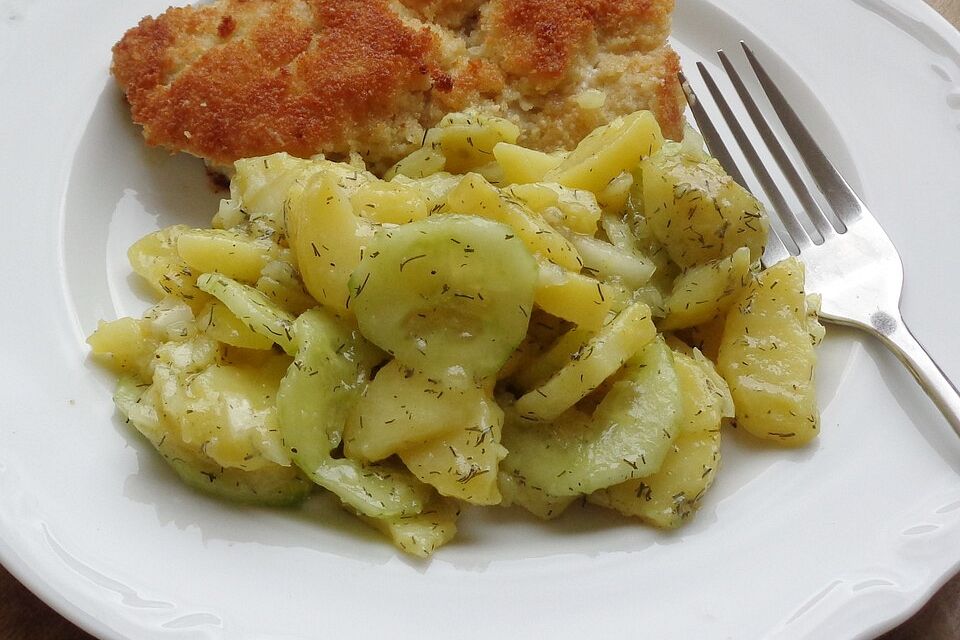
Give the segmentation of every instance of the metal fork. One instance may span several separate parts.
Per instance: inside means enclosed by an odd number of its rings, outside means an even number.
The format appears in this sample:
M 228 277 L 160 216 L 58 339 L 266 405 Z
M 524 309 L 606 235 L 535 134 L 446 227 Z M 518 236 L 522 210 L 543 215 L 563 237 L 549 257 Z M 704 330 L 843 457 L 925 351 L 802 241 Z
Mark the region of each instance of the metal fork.
M 822 320 L 863 330 L 880 339 L 904 364 L 960 436 L 960 393 L 904 324 L 899 307 L 903 281 L 903 266 L 898 252 L 877 221 L 833 165 L 747 45 L 740 42 L 749 63 L 811 177 L 840 224 L 835 224 L 825 213 L 772 130 L 724 50 L 717 52 L 730 81 L 769 151 L 818 235 L 808 233 L 793 211 L 705 66 L 698 62 L 697 67 L 722 116 L 785 229 L 785 238 L 772 227 L 762 264 L 769 266 L 797 254 L 805 265 L 807 290 L 822 294 Z M 710 151 L 740 184 L 746 184 L 716 129 L 682 72 L 680 78 L 690 108 Z

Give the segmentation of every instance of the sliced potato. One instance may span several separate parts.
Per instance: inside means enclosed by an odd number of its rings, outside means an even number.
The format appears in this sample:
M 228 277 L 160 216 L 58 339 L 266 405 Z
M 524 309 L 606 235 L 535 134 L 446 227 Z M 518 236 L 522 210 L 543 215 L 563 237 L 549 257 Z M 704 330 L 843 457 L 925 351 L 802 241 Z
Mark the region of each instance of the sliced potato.
M 549 262 L 541 261 L 539 265 L 539 276 L 534 301 L 538 307 L 553 315 L 576 324 L 586 329 L 597 330 L 606 320 L 613 304 L 613 292 L 609 284 L 599 282 L 594 278 L 569 271 Z
M 714 158 L 706 161 L 686 155 L 680 143 L 668 143 L 657 153 L 645 159 L 641 164 L 643 211 L 653 233 L 666 249 L 673 261 L 683 269 L 731 255 L 741 247 L 749 247 L 752 261 L 759 260 L 766 244 L 769 222 L 760 202 L 732 179 Z
M 399 161 L 384 174 L 384 179 L 392 180 L 400 176 L 416 179 L 422 179 L 444 171 L 446 159 L 440 150 L 427 145 L 413 152 Z
M 608 183 L 604 189 L 597 194 L 598 203 L 602 206 L 603 210 L 609 215 L 621 215 L 624 211 L 626 207 L 634 181 L 634 176 L 630 170 L 626 170 Z
M 274 340 L 255 331 L 236 315 L 223 303 L 216 300 L 209 304 L 198 316 L 197 325 L 208 337 L 228 345 L 248 349 L 270 350 L 274 344 Z
M 521 397 L 516 404 L 517 413 L 526 420 L 541 421 L 552 421 L 592 391 L 655 338 L 656 330 L 652 321 L 649 308 L 645 304 L 636 303 L 621 312 L 582 347 L 570 362 L 543 384 Z
M 461 510 L 455 500 L 434 497 L 418 514 L 393 516 L 382 518 L 372 518 L 361 515 L 360 517 L 371 526 L 385 534 L 400 550 L 417 557 L 426 558 L 444 544 L 453 539 L 457 530 L 456 522 Z
M 254 365 L 225 362 L 219 349 L 207 339 L 199 337 L 184 343 L 166 343 L 158 349 L 153 381 L 158 390 L 159 406 L 166 419 L 176 424 L 180 440 L 221 466 L 253 471 L 275 464 L 290 466 L 290 457 L 280 437 L 275 401 L 280 382 L 290 361 L 287 357 L 275 354 L 265 361 Z
M 235 172 L 231 182 L 231 194 L 234 200 L 239 203 L 241 208 L 248 213 L 257 213 L 266 214 L 278 220 L 282 219 L 285 201 L 291 186 L 311 167 L 312 161 L 295 157 L 282 152 L 271 155 L 238 160 L 234 166 Z
M 727 316 L 719 351 L 718 369 L 728 383 L 735 403 L 737 424 L 753 435 L 782 445 L 793 446 L 805 444 L 819 434 L 819 414 L 816 401 L 814 376 L 816 357 L 808 327 L 803 264 L 791 257 L 766 270 L 748 286 Z
M 321 172 L 314 175 L 306 182 L 301 195 L 293 200 L 289 208 L 287 221 L 290 240 L 302 278 L 309 293 L 320 303 L 345 317 L 353 316 L 348 304 L 349 295 L 348 284 L 350 276 L 359 264 L 366 246 L 373 236 L 373 226 L 355 215 L 346 191 L 339 186 L 336 175 L 329 172 Z
M 602 211 L 595 195 L 587 190 L 569 188 L 556 183 L 542 183 L 514 185 L 504 190 L 504 194 L 509 198 L 517 200 L 545 218 L 550 224 L 568 229 L 572 232 L 591 235 L 595 234 Z
M 577 359 L 585 345 L 595 336 L 597 332 L 581 327 L 575 327 L 559 337 L 536 356 L 531 358 L 527 364 L 516 372 L 511 381 L 517 388 L 523 391 L 529 391 L 543 385 L 565 366 L 572 361 Z
M 117 373 L 134 374 L 148 379 L 151 361 L 160 343 L 152 334 L 148 321 L 131 318 L 121 318 L 110 322 L 100 321 L 96 330 L 86 339 L 94 357 Z
M 580 271 L 582 262 L 575 248 L 560 234 L 553 229 L 543 218 L 520 203 L 508 197 L 504 198 L 499 190 L 478 174 L 467 174 L 454 189 L 449 192 L 447 206 L 450 212 L 477 216 L 490 219 L 508 225 L 533 255 L 538 256 L 573 271 Z
M 515 469 L 511 472 L 501 471 L 499 475 L 499 486 L 502 497 L 501 505 L 507 507 L 515 505 L 520 506 L 542 520 L 549 520 L 559 517 L 571 504 L 577 500 L 579 496 L 554 496 L 545 492 L 539 487 L 530 485 L 518 470 Z
M 477 422 L 487 403 L 487 391 L 476 384 L 445 378 L 433 378 L 423 372 L 413 370 L 393 359 L 378 371 L 373 381 L 366 387 L 347 420 L 344 435 L 345 454 L 358 460 L 377 461 L 408 449 L 422 445 L 448 433 L 459 431 Z
M 457 498 L 473 504 L 484 505 L 500 504 L 501 499 L 497 479 L 499 463 L 508 453 L 500 443 L 503 421 L 503 412 L 493 399 L 487 396 L 474 406 L 470 419 L 462 423 L 459 429 L 453 430 L 427 443 L 412 447 L 400 452 L 400 457 L 413 474 L 423 482 L 431 485 L 442 495 Z
M 694 514 L 699 507 L 701 499 L 712 483 L 720 463 L 720 430 L 714 430 L 683 434 L 677 439 L 664 459 L 659 471 L 641 479 L 635 479 L 592 493 L 587 499 L 592 503 L 614 509 L 625 515 L 638 517 L 659 528 L 672 529 L 681 525 Z
M 397 175 L 390 182 L 401 184 L 416 189 L 424 200 L 430 215 L 441 212 L 446 206 L 448 193 L 461 182 L 462 177 L 444 172 L 440 172 L 417 179 L 413 179 L 403 175 Z
M 508 184 L 523 184 L 540 182 L 548 171 L 556 167 L 563 161 L 562 157 L 545 153 L 506 142 L 499 142 L 493 148 L 493 154 L 503 170 L 504 182 Z
M 476 170 L 495 161 L 494 150 L 498 143 L 516 143 L 520 130 L 516 125 L 505 119 L 480 113 L 452 113 L 443 117 L 437 126 L 426 132 L 425 145 L 441 152 L 445 159 L 444 169 L 452 173 L 465 173 Z
M 183 300 L 196 311 L 200 309 L 209 301 L 209 297 L 197 288 L 196 282 L 200 272 L 193 269 L 182 259 L 177 251 L 177 242 L 180 235 L 191 230 L 187 225 L 174 225 L 147 235 L 132 245 L 127 253 L 132 268 L 139 275 L 160 295 L 173 295 Z
M 264 268 L 261 277 L 257 280 L 256 288 L 263 293 L 275 304 L 285 311 L 296 316 L 318 305 L 317 301 L 312 298 L 306 290 L 302 281 L 294 265 L 285 260 L 279 260 L 268 263 Z
M 167 420 L 158 409 L 157 387 L 143 383 L 132 377 L 120 378 L 114 398 L 118 410 L 132 426 L 148 439 L 184 483 L 198 490 L 221 498 L 244 503 L 272 506 L 294 506 L 302 502 L 311 492 L 313 486 L 294 466 L 267 465 L 252 471 L 224 467 L 194 447 L 186 445 L 178 436 L 176 426 Z
M 726 314 L 722 314 L 713 320 L 701 325 L 678 331 L 677 335 L 682 338 L 685 343 L 699 350 L 711 361 L 715 363 L 718 361 L 719 351 L 726 322 Z
M 176 241 L 177 251 L 181 258 L 197 273 L 217 272 L 234 279 L 252 284 L 258 280 L 263 269 L 278 254 L 278 247 L 268 240 L 253 238 L 235 229 L 228 230 L 210 229 L 191 229 L 179 234 Z
M 380 180 L 367 182 L 353 193 L 350 200 L 356 214 L 377 223 L 403 224 L 425 218 L 429 213 L 428 201 L 418 188 L 396 181 L 385 182 Z
M 725 313 L 752 279 L 750 272 L 751 258 L 749 249 L 745 247 L 739 249 L 730 256 L 685 270 L 677 279 L 670 295 L 665 302 L 666 317 L 658 324 L 661 330 L 674 330 L 708 323 Z
M 598 195 L 615 179 L 626 171 L 632 171 L 641 159 L 657 152 L 664 141 L 658 123 L 651 112 L 641 111 L 615 119 L 609 124 L 597 129 L 582 140 L 563 162 L 544 176 L 546 181 L 559 183 L 572 188 L 586 189 Z
M 714 364 L 710 361 L 697 349 L 688 347 L 674 339 L 668 339 L 668 343 L 674 351 L 674 362 L 683 398 L 683 409 L 680 423 L 681 431 L 685 433 L 692 433 L 717 429 L 724 418 L 734 418 L 735 410 L 733 400 L 727 383 L 716 370 Z

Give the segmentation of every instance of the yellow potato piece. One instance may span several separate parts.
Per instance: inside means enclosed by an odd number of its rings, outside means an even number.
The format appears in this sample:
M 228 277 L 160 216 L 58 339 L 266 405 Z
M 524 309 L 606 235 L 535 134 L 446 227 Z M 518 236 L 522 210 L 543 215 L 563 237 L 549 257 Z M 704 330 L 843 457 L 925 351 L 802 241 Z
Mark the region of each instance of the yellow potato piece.
M 779 263 L 764 272 L 746 288 L 727 316 L 718 356 L 718 369 L 729 385 L 736 407 L 736 424 L 757 437 L 787 446 L 803 445 L 819 434 L 819 415 L 816 401 L 814 376 L 816 356 L 808 328 L 807 300 L 804 291 L 804 266 L 794 257 Z
M 448 195 L 447 208 L 453 213 L 474 215 L 494 220 L 510 226 L 532 254 L 573 271 L 579 271 L 583 265 L 577 251 L 562 235 L 557 232 L 540 216 L 526 207 L 518 201 L 504 197 L 498 189 L 478 174 L 467 174 Z
M 148 440 L 184 483 L 197 490 L 221 498 L 243 503 L 273 506 L 296 506 L 310 494 L 313 485 L 294 467 L 268 463 L 255 471 L 223 466 L 195 447 L 184 443 L 179 436 L 179 426 L 167 418 L 160 408 L 159 391 L 156 385 L 145 384 L 136 378 L 122 377 L 113 398 L 118 410 L 134 428 Z
M 546 181 L 559 183 L 572 188 L 586 189 L 598 195 L 614 180 L 624 172 L 633 170 L 641 159 L 657 152 L 664 143 L 660 128 L 653 115 L 647 111 L 640 111 L 616 119 L 608 125 L 598 128 L 581 141 L 575 150 L 568 155 L 561 164 L 543 176 Z
M 501 498 L 497 478 L 499 463 L 507 454 L 506 449 L 500 444 L 504 413 L 494 400 L 488 396 L 472 407 L 472 417 L 459 428 L 429 442 L 400 452 L 400 458 L 412 473 L 423 482 L 431 485 L 442 495 L 457 498 L 473 504 L 484 505 L 500 504 Z
M 574 323 L 586 329 L 597 330 L 604 323 L 612 306 L 614 292 L 610 286 L 591 277 L 566 270 L 552 263 L 540 261 L 539 274 L 534 301 L 538 307 L 555 316 Z
M 523 184 L 540 182 L 548 171 L 556 167 L 563 161 L 562 157 L 545 153 L 506 142 L 499 142 L 493 148 L 493 154 L 503 170 L 504 182 L 508 184 Z
M 513 472 L 501 471 L 499 475 L 499 486 L 502 497 L 501 505 L 505 507 L 516 505 L 525 509 L 542 520 L 551 520 L 560 516 L 580 496 L 556 496 L 548 493 L 538 486 L 529 483 L 520 471 L 514 469 Z
M 573 232 L 592 235 L 596 233 L 598 221 L 603 213 L 593 192 L 580 189 L 572 189 L 556 183 L 542 183 L 513 185 L 503 190 L 508 197 L 518 200 L 537 213 L 543 216 L 550 224 L 565 227 Z
M 622 214 L 627 205 L 634 182 L 634 175 L 629 171 L 625 171 L 610 182 L 597 196 L 598 202 L 605 212 L 609 214 L 618 215 Z
M 644 303 L 636 303 L 624 310 L 584 345 L 568 364 L 541 386 L 525 394 L 516 402 L 516 410 L 523 419 L 550 422 L 587 395 L 621 367 L 629 359 L 643 349 L 656 335 L 649 308 Z
M 274 218 L 282 217 L 284 204 L 291 186 L 313 165 L 310 160 L 298 158 L 282 152 L 267 156 L 242 159 L 235 162 L 235 172 L 231 182 L 231 195 L 239 202 L 242 209 L 249 213 L 262 213 Z
M 440 172 L 421 178 L 415 179 L 402 175 L 395 176 L 390 182 L 410 187 L 416 189 L 425 202 L 429 214 L 435 214 L 445 209 L 449 192 L 460 183 L 463 177 L 444 172 Z
M 683 400 L 683 406 L 680 427 L 682 432 L 693 433 L 718 429 L 724 418 L 733 418 L 735 414 L 734 403 L 727 383 L 719 374 L 712 363 L 698 350 L 684 346 L 677 346 L 679 341 L 667 340 L 673 350 L 674 360 Z
M 269 263 L 264 267 L 261 277 L 257 280 L 256 288 L 263 293 L 275 304 L 288 313 L 297 316 L 310 309 L 317 306 L 317 302 L 306 291 L 303 283 L 294 265 L 285 260 L 279 260 Z
M 400 550 L 417 557 L 426 558 L 456 535 L 457 529 L 456 522 L 461 510 L 455 500 L 435 498 L 425 505 L 420 513 L 413 515 L 402 515 L 379 518 L 359 516 L 366 523 L 385 534 Z
M 281 379 L 290 363 L 289 358 L 277 355 L 264 364 L 256 365 L 232 364 L 222 361 L 222 352 L 215 342 L 202 336 L 182 343 L 167 342 L 158 349 L 153 383 L 159 392 L 159 408 L 170 422 L 176 425 L 182 442 L 192 447 L 222 466 L 247 470 L 256 470 L 275 463 L 289 466 L 290 458 L 281 440 L 277 426 L 275 400 Z
M 310 294 L 321 304 L 346 317 L 352 316 L 348 303 L 349 292 L 348 283 L 351 275 L 360 262 L 364 248 L 373 236 L 373 227 L 355 215 L 346 192 L 339 185 L 334 174 L 322 172 L 310 177 L 302 193 L 291 205 L 288 212 L 288 228 L 291 244 L 305 285 Z
M 726 314 L 722 314 L 715 319 L 701 325 L 678 331 L 677 335 L 681 337 L 684 342 L 700 350 L 711 362 L 717 363 L 720 346 L 726 321 Z
M 430 146 L 424 146 L 402 159 L 384 174 L 385 180 L 392 180 L 397 177 L 402 176 L 414 179 L 421 179 L 443 171 L 447 160 L 441 151 Z
M 641 479 L 634 479 L 594 493 L 587 497 L 589 502 L 616 510 L 625 515 L 638 517 L 659 528 L 672 529 L 681 525 L 694 514 L 699 507 L 701 499 L 712 483 L 720 463 L 720 430 L 716 430 L 682 434 L 675 442 L 656 473 Z
M 398 182 L 371 181 L 358 188 L 350 198 L 355 214 L 379 223 L 403 224 L 426 218 L 429 212 L 427 200 L 417 188 Z
M 260 276 L 262 269 L 277 255 L 277 246 L 268 240 L 255 239 L 235 230 L 201 229 L 193 229 L 182 232 L 177 238 L 177 251 L 181 258 L 197 273 L 217 272 L 243 282 L 255 283 Z
M 117 373 L 134 373 L 143 376 L 148 369 L 150 362 L 159 343 L 153 336 L 147 321 L 130 318 L 122 318 L 110 322 L 100 321 L 96 330 L 86 339 L 95 358 Z
M 494 150 L 497 144 L 504 142 L 512 144 L 517 141 L 520 131 L 516 125 L 503 118 L 476 113 L 454 113 L 444 116 L 436 127 L 429 130 L 425 139 L 425 145 L 440 151 L 445 159 L 444 170 L 453 173 L 465 173 L 476 170 L 495 161 Z
M 235 206 L 252 219 L 265 219 L 277 229 L 286 229 L 284 219 L 287 215 L 290 201 L 298 196 L 303 187 L 312 175 L 320 172 L 336 175 L 337 182 L 348 194 L 366 182 L 374 179 L 373 175 L 354 165 L 326 160 L 321 157 L 308 160 L 294 157 L 284 152 L 271 155 L 239 160 L 235 164 L 236 173 L 231 181 L 231 196 Z M 224 212 L 221 207 L 220 218 Z
M 177 251 L 177 242 L 180 235 L 191 230 L 185 225 L 175 225 L 147 235 L 132 245 L 128 251 L 128 259 L 134 271 L 146 280 L 149 285 L 159 294 L 175 296 L 183 300 L 195 310 L 199 310 L 209 301 L 209 297 L 197 288 L 196 281 L 201 272 L 191 268 L 180 256 Z
M 258 333 L 252 329 L 239 318 L 225 305 L 217 300 L 207 306 L 205 310 L 200 313 L 197 320 L 198 327 L 209 337 L 227 345 L 249 349 L 267 350 L 273 348 L 274 340 Z
M 366 388 L 347 420 L 344 433 L 345 454 L 349 457 L 366 461 L 377 461 L 399 452 L 422 445 L 448 433 L 460 430 L 476 421 L 479 408 L 486 403 L 487 392 L 479 386 L 452 380 L 433 378 L 422 372 L 411 369 L 393 359 L 378 371 L 375 378 Z
M 726 312 L 751 280 L 750 270 L 751 258 L 749 249 L 743 247 L 726 258 L 687 269 L 676 279 L 672 292 L 665 302 L 665 319 L 658 324 L 661 330 L 674 330 L 708 323 Z
M 760 202 L 731 178 L 715 159 L 704 160 L 685 154 L 680 143 L 669 143 L 658 153 L 645 159 L 641 164 L 643 212 L 655 237 L 666 249 L 674 263 L 684 268 L 727 257 L 743 246 L 750 249 L 751 261 L 759 260 L 765 247 L 769 226 L 768 218 Z
M 528 391 L 542 385 L 565 366 L 577 357 L 580 351 L 597 332 L 577 327 L 560 336 L 557 340 L 539 355 L 530 359 L 527 365 L 519 370 L 512 378 L 513 383 L 519 390 Z

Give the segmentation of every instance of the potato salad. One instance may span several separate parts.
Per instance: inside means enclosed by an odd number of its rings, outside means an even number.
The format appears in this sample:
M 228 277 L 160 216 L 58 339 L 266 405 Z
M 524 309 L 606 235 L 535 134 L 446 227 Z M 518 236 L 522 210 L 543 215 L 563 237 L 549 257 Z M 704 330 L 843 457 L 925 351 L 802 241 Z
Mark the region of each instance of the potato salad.
M 506 119 L 474 113 L 450 114 L 426 134 L 422 146 L 380 178 L 367 171 L 359 157 L 302 159 L 283 154 L 237 161 L 227 198 L 206 230 L 174 226 L 151 233 L 129 249 L 130 265 L 156 292 L 159 301 L 141 318 L 102 322 L 89 339 L 94 356 L 120 376 L 114 400 L 120 413 L 191 487 L 223 498 L 260 505 L 297 506 L 316 491 L 325 491 L 407 553 L 425 558 L 455 536 L 457 517 L 466 505 L 517 505 L 541 519 L 555 518 L 574 502 L 585 500 L 661 528 L 676 528 L 695 513 L 720 464 L 721 431 L 735 426 L 775 446 L 800 446 L 818 435 L 819 419 L 814 392 L 815 346 L 824 333 L 816 318 L 817 299 L 804 292 L 803 267 L 793 258 L 760 270 L 769 223 L 760 203 L 706 154 L 695 131 L 679 142 L 665 140 L 650 112 L 636 112 L 596 130 L 571 151 L 546 154 L 516 145 L 520 130 Z

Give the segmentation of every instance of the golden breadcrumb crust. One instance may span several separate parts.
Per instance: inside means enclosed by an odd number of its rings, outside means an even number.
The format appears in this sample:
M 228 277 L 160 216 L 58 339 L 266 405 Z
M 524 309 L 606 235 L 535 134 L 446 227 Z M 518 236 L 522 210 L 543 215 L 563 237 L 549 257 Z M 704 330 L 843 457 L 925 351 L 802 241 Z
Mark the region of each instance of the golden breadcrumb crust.
M 683 97 L 675 77 L 680 61 L 667 43 L 674 0 L 220 0 L 197 7 L 172 8 L 156 18 L 146 17 L 114 46 L 113 71 L 149 144 L 202 157 L 214 166 L 227 167 L 236 159 L 284 151 L 304 158 L 320 153 L 339 158 L 355 150 L 378 172 L 419 146 L 425 131 L 446 113 L 473 107 L 506 117 L 522 127 L 525 144 L 545 150 L 571 146 L 598 125 L 639 108 L 653 110 L 669 138 L 681 134 Z M 603 105 L 580 99 L 588 89 L 605 93 Z

